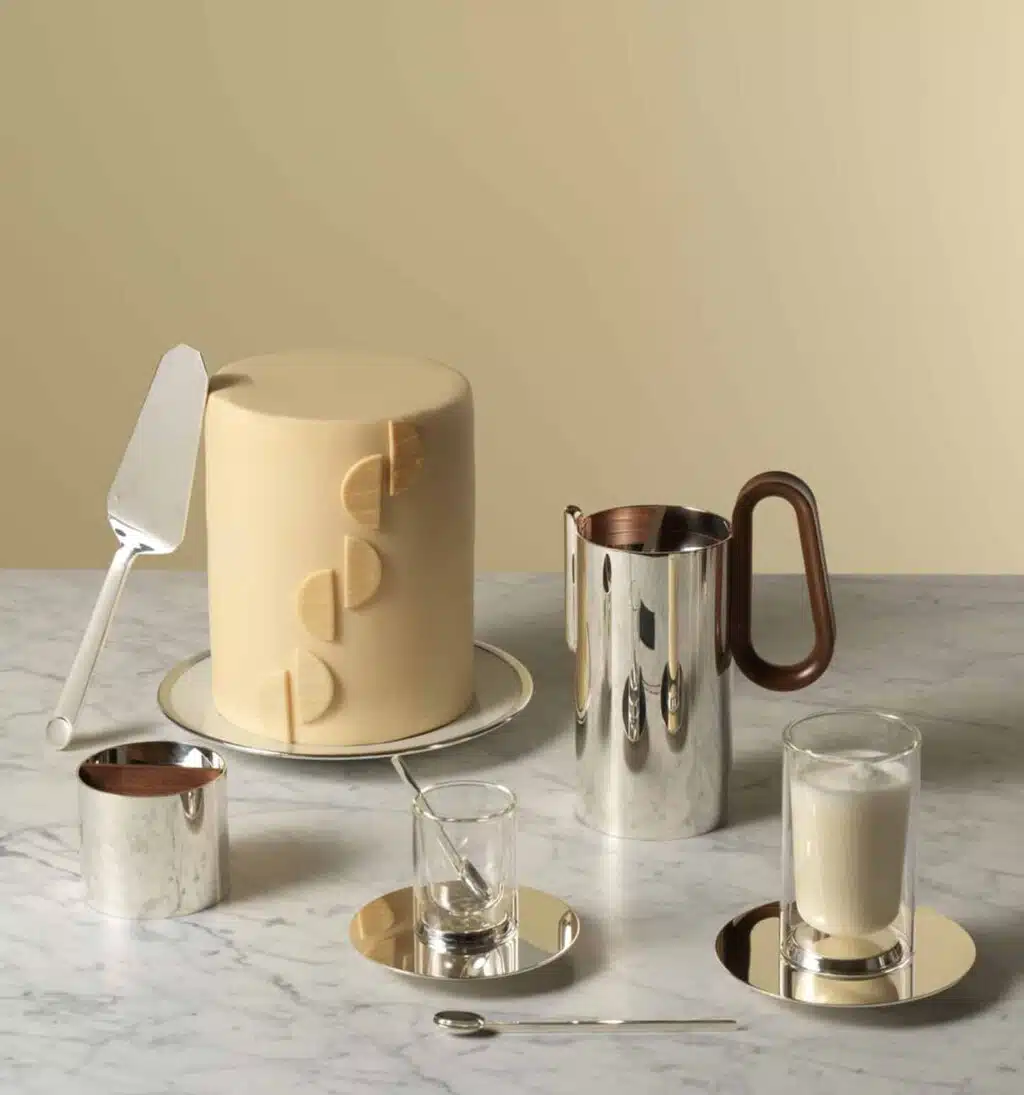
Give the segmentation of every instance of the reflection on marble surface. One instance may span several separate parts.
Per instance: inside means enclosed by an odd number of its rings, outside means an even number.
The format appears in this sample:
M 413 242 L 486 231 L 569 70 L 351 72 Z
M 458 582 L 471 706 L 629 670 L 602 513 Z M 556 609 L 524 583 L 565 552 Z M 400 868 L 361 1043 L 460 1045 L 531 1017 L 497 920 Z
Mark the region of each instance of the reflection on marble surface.
M 580 914 L 584 930 L 572 954 L 526 981 L 447 990 L 385 974 L 352 950 L 346 935 L 351 914 L 373 896 L 409 882 L 407 798 L 386 761 L 346 766 L 279 762 L 229 754 L 233 895 L 222 905 L 183 920 L 131 923 L 105 920 L 81 901 L 74 771 L 81 759 L 105 743 L 172 732 L 156 711 L 155 688 L 168 667 L 206 644 L 203 579 L 141 569 L 131 580 L 90 690 L 78 747 L 60 754 L 46 746 L 43 731 L 101 579 L 99 573 L 0 573 L 0 771 L 3 775 L 0 904 L 6 1001 L 0 1090 L 17 1095 L 335 1095 L 390 1090 L 443 1095 L 602 1091 L 760 1093 L 826 1090 L 831 1095 L 921 1092 L 1019 1093 L 1024 1087 L 1024 867 L 1018 843 L 1024 788 L 1024 579 L 840 579 L 835 584 L 839 639 L 835 664 L 820 682 L 801 693 L 771 696 L 735 679 L 731 825 L 702 837 L 675 843 L 620 843 L 574 821 L 570 657 L 564 645 L 561 576 L 505 576 L 479 585 L 479 635 L 523 659 L 535 675 L 537 694 L 528 711 L 494 735 L 418 761 L 421 779 L 469 775 L 508 782 L 521 797 L 520 880 L 565 897 Z M 741 988 L 718 965 L 712 945 L 720 924 L 747 907 L 778 896 L 780 731 L 797 713 L 842 703 L 876 704 L 908 714 L 924 732 L 918 899 L 965 923 L 978 943 L 977 968 L 948 995 L 894 1012 L 839 1018 L 776 1004 Z M 493 1014 L 658 1017 L 734 1014 L 746 1029 L 729 1035 L 509 1038 L 459 1042 L 432 1030 L 433 1011 L 458 1005 Z M 763 652 L 782 656 L 800 649 L 806 635 L 799 580 L 768 579 L 758 586 Z

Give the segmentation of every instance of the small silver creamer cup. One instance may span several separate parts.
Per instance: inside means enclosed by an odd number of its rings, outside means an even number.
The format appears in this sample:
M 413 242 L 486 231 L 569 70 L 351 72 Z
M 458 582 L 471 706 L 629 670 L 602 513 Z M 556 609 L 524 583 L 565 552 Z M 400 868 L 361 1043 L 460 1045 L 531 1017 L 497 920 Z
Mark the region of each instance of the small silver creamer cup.
M 639 505 L 608 509 L 586 516 L 575 506 L 565 510 L 566 638 L 575 655 L 574 688 L 577 770 L 577 817 L 586 825 L 613 836 L 646 839 L 676 839 L 707 833 L 725 821 L 731 757 L 730 678 L 732 659 L 752 682 L 777 691 L 797 690 L 815 681 L 830 664 L 835 642 L 835 622 L 816 503 L 808 484 L 786 472 L 767 472 L 749 481 L 739 493 L 731 522 L 716 514 L 684 507 Z M 801 663 L 777 666 L 759 657 L 751 639 L 753 510 L 766 497 L 781 497 L 793 507 L 797 519 L 815 632 L 814 648 Z
M 88 905 L 109 916 L 130 919 L 151 919 L 189 915 L 218 903 L 228 892 L 228 850 L 226 765 L 220 755 L 206 748 L 166 741 L 124 744 L 92 755 L 78 767 L 82 874 Z

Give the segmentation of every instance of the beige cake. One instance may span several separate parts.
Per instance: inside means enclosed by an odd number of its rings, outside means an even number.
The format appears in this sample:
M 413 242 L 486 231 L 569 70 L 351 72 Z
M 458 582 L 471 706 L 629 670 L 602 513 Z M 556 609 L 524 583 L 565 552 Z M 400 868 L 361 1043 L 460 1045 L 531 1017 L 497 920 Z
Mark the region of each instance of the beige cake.
M 305 352 L 252 358 L 219 371 L 212 382 L 205 423 L 209 600 L 214 704 L 223 716 L 246 730 L 288 743 L 367 744 L 403 738 L 447 723 L 462 714 L 471 702 L 473 683 L 474 462 L 472 395 L 467 379 L 449 367 L 429 361 Z

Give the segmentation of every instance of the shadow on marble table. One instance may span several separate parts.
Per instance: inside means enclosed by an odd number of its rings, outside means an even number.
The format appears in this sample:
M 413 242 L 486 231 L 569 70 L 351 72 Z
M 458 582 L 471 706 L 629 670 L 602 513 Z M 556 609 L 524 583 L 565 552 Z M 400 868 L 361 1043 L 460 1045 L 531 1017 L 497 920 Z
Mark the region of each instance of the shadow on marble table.
M 814 640 L 806 585 L 800 575 L 760 575 L 755 580 L 753 621 L 755 645 L 762 656 L 779 663 L 802 659 Z M 753 752 L 746 750 L 734 708 L 733 719 L 734 757 L 729 789 L 728 827 L 740 826 L 779 816 L 781 810 L 782 730 L 796 712 L 779 710 L 776 741 L 771 747 Z M 907 619 L 900 600 L 872 595 L 872 579 L 837 577 L 832 586 L 837 623 L 837 661 L 845 649 L 870 649 L 891 640 L 895 632 L 906 638 Z M 823 698 L 817 702 L 805 699 L 803 691 L 787 698 L 799 701 L 805 713 L 837 705 Z M 755 688 L 758 706 L 783 698 Z M 925 632 L 930 625 L 925 620 L 921 626 Z M 745 687 L 734 676 L 734 685 Z
M 917 713 L 894 703 L 887 708 L 917 726 L 922 735 L 922 791 L 926 795 L 933 790 L 1024 784 L 1024 734 L 1015 733 L 1013 723 L 974 722 Z M 780 745 L 768 751 L 742 754 L 736 758 L 731 776 L 729 806 L 729 826 L 742 825 L 781 815 L 782 754 Z M 1023 708 L 1016 724 L 1024 727 Z
M 906 712 L 904 717 L 917 724 L 922 734 L 922 787 L 926 794 L 930 785 L 942 787 L 991 787 L 1001 784 L 1024 784 L 1024 735 L 1013 732 L 1013 726 L 970 722 L 954 719 L 943 719 Z
M 538 667 L 530 663 L 541 662 L 540 669 L 542 673 L 552 659 L 556 658 L 566 666 L 570 665 L 573 656 L 566 645 L 565 622 L 561 599 L 554 606 L 545 604 L 532 614 L 524 617 L 497 619 L 478 627 L 478 638 L 498 646 L 524 661 L 534 673 Z
M 230 851 L 231 887 L 225 904 L 232 905 L 261 900 L 268 896 L 293 889 L 320 878 L 341 878 L 356 853 L 345 845 L 334 832 L 284 830 L 280 832 L 232 835 Z
M 791 575 L 760 575 L 755 578 L 752 616 L 754 641 L 760 653 L 771 660 L 792 661 L 802 658 L 812 646 L 813 632 L 808 595 L 803 577 Z M 914 617 L 907 617 L 904 601 L 872 595 L 871 578 L 833 576 L 832 590 L 837 629 L 837 649 L 848 648 L 869 649 L 892 638 L 894 633 L 905 634 Z M 931 624 L 922 619 L 922 630 Z
M 155 719 L 147 722 L 136 722 L 124 724 L 108 724 L 98 727 L 80 726 L 76 729 L 72 743 L 66 752 L 80 763 L 95 752 L 118 745 L 143 740 L 160 739 L 181 740 L 181 733 L 177 728 L 162 720 Z M 40 724 L 40 736 L 45 728 L 45 718 Z
M 731 828 L 753 823 L 768 818 L 777 818 L 781 815 L 782 793 L 782 760 L 781 747 L 770 754 L 757 754 L 738 757 L 734 762 L 730 780 L 726 826 Z

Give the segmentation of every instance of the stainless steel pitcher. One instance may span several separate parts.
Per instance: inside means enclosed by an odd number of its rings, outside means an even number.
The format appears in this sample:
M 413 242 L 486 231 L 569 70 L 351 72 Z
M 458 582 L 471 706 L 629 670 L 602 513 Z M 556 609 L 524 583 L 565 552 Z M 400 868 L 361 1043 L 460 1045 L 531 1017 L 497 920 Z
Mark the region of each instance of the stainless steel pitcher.
M 646 505 L 618 507 L 584 516 L 575 505 L 565 509 L 566 642 L 574 652 L 578 817 L 589 826 L 614 836 L 670 840 L 709 832 L 725 821 L 731 750 L 729 687 L 732 658 L 751 681 L 774 691 L 797 690 L 815 681 L 830 664 L 835 642 L 834 614 L 816 503 L 808 484 L 786 472 L 768 472 L 751 479 L 739 492 L 731 522 L 716 514 L 682 507 Z M 755 506 L 766 497 L 781 497 L 793 507 L 798 525 L 815 634 L 813 650 L 796 665 L 775 665 L 758 656 L 751 638 L 752 568 L 752 519 Z

